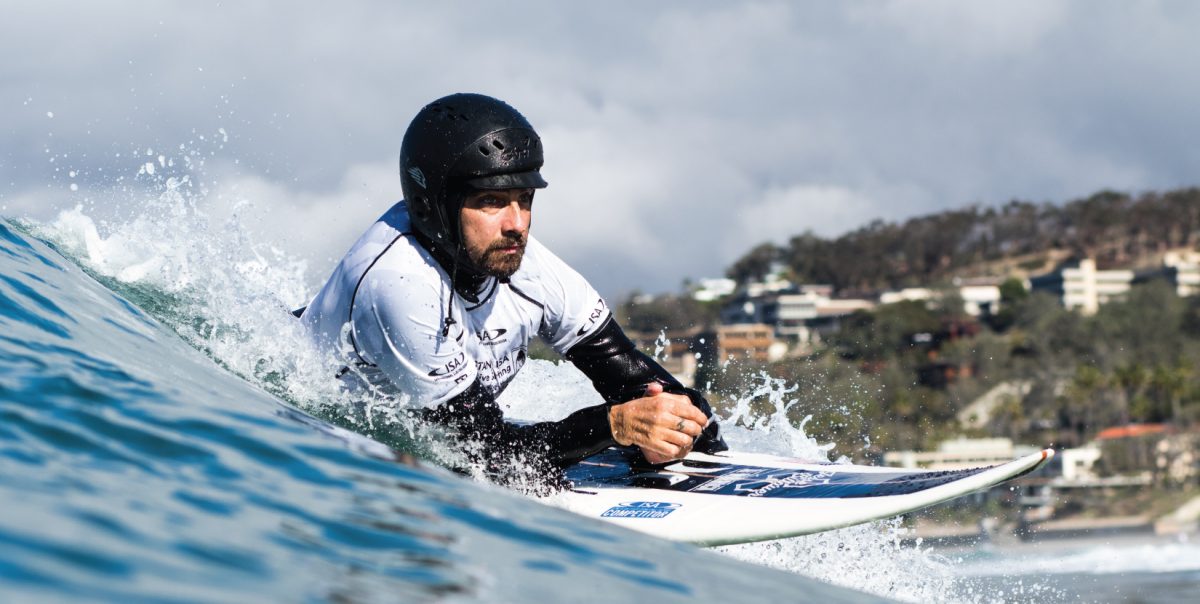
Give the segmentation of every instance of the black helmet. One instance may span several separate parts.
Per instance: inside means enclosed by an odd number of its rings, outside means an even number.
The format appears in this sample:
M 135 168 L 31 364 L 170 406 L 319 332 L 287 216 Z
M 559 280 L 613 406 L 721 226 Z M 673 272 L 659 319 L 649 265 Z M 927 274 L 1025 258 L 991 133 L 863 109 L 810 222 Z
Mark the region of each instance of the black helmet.
M 458 256 L 461 240 L 459 217 L 464 199 L 471 191 L 478 190 L 546 187 L 547 183 L 539 173 L 543 163 L 543 152 L 539 137 L 525 118 L 512 107 L 500 100 L 480 94 L 459 93 L 441 98 L 427 105 L 415 116 L 404 136 L 400 154 L 400 174 L 403 193 L 414 227 L 435 245 L 454 257 Z

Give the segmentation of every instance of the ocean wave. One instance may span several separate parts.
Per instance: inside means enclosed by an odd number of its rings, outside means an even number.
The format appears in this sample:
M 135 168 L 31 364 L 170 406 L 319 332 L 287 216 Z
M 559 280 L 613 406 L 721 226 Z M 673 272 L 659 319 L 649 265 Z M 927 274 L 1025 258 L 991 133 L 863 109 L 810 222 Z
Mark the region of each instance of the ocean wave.
M 54 247 L 0 220 L 0 501 L 0 590 L 10 600 L 198 601 L 295 600 L 382 601 L 512 601 L 573 599 L 578 601 L 645 600 L 665 601 L 794 599 L 798 590 L 824 601 L 871 601 L 825 584 L 726 559 L 575 516 L 487 484 L 473 482 L 379 442 L 312 416 L 292 402 L 342 414 L 326 370 L 291 340 L 284 298 L 255 289 L 252 270 L 207 281 L 198 265 L 187 270 L 192 280 L 122 280 L 81 255 L 70 258 L 71 240 L 55 239 Z M 230 266 L 202 267 L 215 276 Z M 218 291 L 222 283 L 240 291 Z

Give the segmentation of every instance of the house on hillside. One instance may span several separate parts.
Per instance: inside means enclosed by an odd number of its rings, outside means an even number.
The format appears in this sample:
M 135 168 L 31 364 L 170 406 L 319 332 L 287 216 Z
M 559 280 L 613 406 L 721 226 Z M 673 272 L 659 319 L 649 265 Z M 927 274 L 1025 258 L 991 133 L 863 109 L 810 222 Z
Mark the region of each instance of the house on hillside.
M 773 328 L 767 324 L 749 324 L 720 325 L 713 330 L 702 332 L 696 336 L 694 349 L 700 354 L 701 362 L 720 365 L 732 361 L 749 361 L 759 363 L 772 362 L 782 358 L 787 349 L 786 345 L 775 338 Z
M 1082 314 L 1089 315 L 1095 314 L 1101 305 L 1125 295 L 1129 290 L 1134 279 L 1134 271 L 1125 269 L 1115 270 L 1098 270 L 1094 259 L 1086 258 L 1081 260 L 1075 265 L 1063 265 L 1053 272 L 1030 278 L 1031 289 L 1035 291 L 1045 291 L 1059 298 L 1066 309 L 1078 309 Z
M 1177 295 L 1183 297 L 1200 295 L 1200 252 L 1189 250 L 1173 250 L 1164 254 L 1161 266 L 1149 269 L 1140 270 L 1135 273 L 1134 283 L 1141 283 L 1157 279 L 1164 279 L 1173 286 Z
M 954 470 L 972 468 L 1008 462 L 1019 456 L 1039 451 L 1038 447 L 1023 445 L 1015 445 L 1011 439 L 1005 438 L 959 438 L 940 442 L 936 451 L 895 451 L 884 453 L 884 465 L 906 468 L 921 468 L 933 470 Z
M 963 300 L 963 312 L 972 317 L 988 316 L 998 312 L 1000 305 L 1000 292 L 997 278 L 982 278 L 980 279 L 956 279 L 954 286 L 950 291 L 956 292 Z M 937 299 L 943 295 L 943 291 L 922 287 L 915 287 L 881 293 L 879 299 L 879 304 L 889 304 L 905 301 L 929 301 Z
M 726 278 L 705 278 L 698 281 L 692 289 L 691 293 L 692 299 L 702 302 L 710 302 L 718 300 L 735 292 L 737 284 L 735 280 Z
M 1095 441 L 1102 451 L 1102 473 L 1116 475 L 1125 474 L 1152 477 L 1155 481 L 1179 484 L 1194 483 L 1200 480 L 1200 432 L 1181 432 L 1170 424 L 1132 424 L 1107 428 L 1096 435 Z
M 747 288 L 731 297 L 720 312 L 720 322 L 725 325 L 760 324 L 769 326 L 773 329 L 774 337 L 791 345 L 803 348 L 820 342 L 822 337 L 839 329 L 841 319 L 859 310 L 869 310 L 876 305 L 870 300 L 833 298 L 833 286 L 821 284 L 792 285 L 784 290 L 773 290 L 766 288 Z

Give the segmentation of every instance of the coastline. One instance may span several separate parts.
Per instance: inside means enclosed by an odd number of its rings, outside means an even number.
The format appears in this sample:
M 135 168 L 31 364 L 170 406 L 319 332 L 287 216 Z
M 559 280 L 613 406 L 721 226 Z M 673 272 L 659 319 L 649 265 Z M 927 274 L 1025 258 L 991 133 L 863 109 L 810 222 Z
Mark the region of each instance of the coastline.
M 1200 538 L 1200 495 L 1196 495 L 1168 513 L 1156 517 L 1149 514 L 1127 515 L 1071 516 L 1047 519 L 1034 522 L 1005 520 L 989 516 L 981 516 L 973 523 L 962 521 L 940 521 L 926 517 L 917 518 L 901 541 L 907 544 L 938 547 L 956 547 L 985 545 L 1006 546 L 1062 541 L 1106 539 L 1117 537 L 1188 540 Z

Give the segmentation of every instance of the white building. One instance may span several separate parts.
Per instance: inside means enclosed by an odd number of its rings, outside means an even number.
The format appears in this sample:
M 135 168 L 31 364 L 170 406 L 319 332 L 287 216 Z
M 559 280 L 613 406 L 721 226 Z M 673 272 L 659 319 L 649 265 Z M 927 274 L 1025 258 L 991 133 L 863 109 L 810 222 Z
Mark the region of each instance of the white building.
M 811 291 L 802 293 L 788 294 L 778 294 L 763 302 L 763 322 L 774 326 L 776 335 L 782 338 L 788 338 L 800 341 L 807 341 L 810 337 L 810 332 L 806 324 L 818 316 L 818 305 L 829 301 L 828 297 Z
M 1129 290 L 1134 279 L 1134 270 L 1097 270 L 1094 259 L 1088 258 L 1080 261 L 1077 267 L 1065 267 L 1056 272 L 1032 278 L 1030 282 L 1033 290 L 1047 291 L 1059 297 L 1066 308 L 1075 309 L 1086 315 L 1095 314 L 1101 305 L 1124 295 Z
M 993 284 L 964 284 L 954 288 L 963 300 L 963 311 L 967 314 L 974 317 L 995 312 L 999 309 L 1000 297 L 1000 291 L 998 286 Z M 903 301 L 928 301 L 940 298 L 941 292 L 927 288 L 906 288 L 901 290 L 882 293 L 879 299 L 880 304 L 891 304 Z
M 907 288 L 897 291 L 885 292 L 880 295 L 879 303 L 884 305 L 898 303 L 904 301 L 927 301 L 933 298 L 934 294 L 933 290 L 926 288 Z
M 836 330 L 838 319 L 859 310 L 869 310 L 875 306 L 874 301 L 858 299 L 834 299 L 830 297 L 833 292 L 832 286 L 821 284 L 795 286 L 783 291 L 760 293 L 756 296 L 749 288 L 720 311 L 722 324 L 749 323 L 760 323 L 772 326 L 777 337 L 801 343 L 811 343 L 817 340 L 816 332 Z
M 1163 264 L 1176 289 L 1177 295 L 1181 297 L 1200 295 L 1200 252 L 1188 250 L 1168 251 L 1164 256 Z
M 999 310 L 1000 302 L 1000 288 L 996 285 L 980 285 L 963 285 L 958 288 L 959 293 L 964 305 L 964 312 L 971 316 L 976 317 L 986 314 L 992 314 Z
M 703 302 L 710 302 L 731 294 L 736 290 L 736 280 L 725 278 L 708 278 L 699 280 L 697 286 L 692 293 L 693 299 Z
M 986 438 L 970 439 L 960 438 L 940 443 L 937 451 L 899 451 L 885 453 L 884 458 L 885 465 L 907 468 L 924 468 L 934 470 L 944 470 L 965 469 L 1007 462 L 1023 454 L 1035 452 L 1038 448 L 1026 446 L 1015 446 L 1009 438 Z
M 1083 482 L 1094 481 L 1099 478 L 1095 472 L 1095 465 L 1101 456 L 1101 449 L 1093 443 L 1083 447 L 1061 450 L 1056 454 L 1060 458 L 1062 480 L 1070 482 Z

